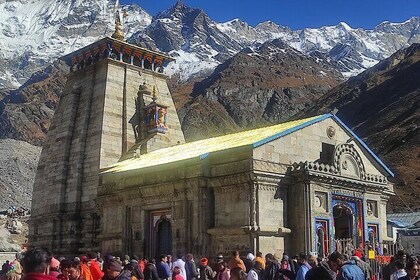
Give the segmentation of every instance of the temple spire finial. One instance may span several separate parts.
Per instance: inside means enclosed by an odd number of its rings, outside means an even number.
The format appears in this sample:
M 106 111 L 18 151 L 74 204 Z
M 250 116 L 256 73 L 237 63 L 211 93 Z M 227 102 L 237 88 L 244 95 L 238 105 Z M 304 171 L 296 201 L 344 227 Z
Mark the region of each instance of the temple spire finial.
M 119 0 L 116 0 L 114 11 L 115 26 L 115 30 L 111 37 L 116 39 L 119 40 L 124 41 L 125 37 L 124 35 L 122 22 L 121 15 L 122 17 L 120 7 Z

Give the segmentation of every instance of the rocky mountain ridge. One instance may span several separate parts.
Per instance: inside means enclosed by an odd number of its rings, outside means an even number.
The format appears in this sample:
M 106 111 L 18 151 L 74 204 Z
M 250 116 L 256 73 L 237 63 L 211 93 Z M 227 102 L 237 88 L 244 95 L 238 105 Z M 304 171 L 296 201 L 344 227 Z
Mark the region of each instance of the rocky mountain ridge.
M 174 5 L 153 18 L 137 5 L 124 5 L 125 14 L 124 23 L 126 35 L 129 41 L 168 52 L 177 59 L 167 67 L 167 75 L 177 74 L 184 81 L 197 76 L 205 77 L 213 71 L 215 67 L 246 47 L 255 47 L 269 40 L 280 38 L 292 47 L 310 56 L 313 52 L 320 52 L 333 61 L 337 62 L 338 69 L 347 77 L 361 72 L 401 48 L 420 41 L 420 17 L 414 17 L 402 23 L 383 22 L 372 30 L 354 29 L 342 22 L 334 26 L 293 30 L 270 21 L 261 23 L 254 27 L 238 19 L 222 23 L 215 22 L 202 10 L 187 6 L 178 0 Z M 93 42 L 105 36 L 110 36 L 114 29 L 113 12 L 115 0 L 12 0 L 8 1 L 2 0 L 0 6 L 4 20 L 0 22 L 0 86 L 4 89 L 15 89 L 25 83 L 32 74 L 46 67 L 60 56 Z
M 69 71 L 63 63 L 57 62 L 48 67 L 33 74 L 30 80 L 17 90 L 13 90 L 0 101 L 0 139 L 11 139 L 22 140 L 34 145 L 41 146 L 44 140 L 60 98 L 61 92 L 64 87 L 66 80 L 65 74 Z
M 234 54 L 247 47 L 255 47 L 267 41 L 275 39 L 282 39 L 290 46 L 308 55 L 320 52 L 336 64 L 339 70 L 347 77 L 353 76 L 365 70 L 400 49 L 416 42 L 420 42 L 420 18 L 414 17 L 402 23 L 383 22 L 371 30 L 358 29 L 351 28 L 348 24 L 341 22 L 334 26 L 325 26 L 318 28 L 307 28 L 300 30 L 293 30 L 270 21 L 263 22 L 254 27 L 239 19 L 235 19 L 224 23 L 219 23 L 212 20 L 200 9 L 193 9 L 178 1 L 174 6 L 153 18 L 151 23 L 146 30 L 147 35 L 135 33 L 130 40 L 137 42 L 143 41 L 152 42 L 155 47 L 168 52 L 177 58 L 178 62 L 172 64 L 168 69 L 168 74 L 181 73 L 181 79 L 185 81 L 194 76 L 208 74 L 218 65 Z
M 39 157 L 41 152 L 41 148 L 27 143 L 23 141 L 19 141 L 11 139 L 0 139 L 0 199 L 1 203 L 0 210 L 6 210 L 10 207 L 21 207 L 30 208 L 32 196 L 32 189 L 37 167 Z
M 179 111 L 183 130 L 187 140 L 208 137 L 238 130 L 276 123 L 288 120 L 291 116 L 308 107 L 331 88 L 341 83 L 345 79 L 328 60 L 317 59 L 306 55 L 294 49 L 279 39 L 276 39 L 253 49 L 249 48 L 243 50 L 217 67 L 215 71 L 207 78 L 195 84 L 192 91 L 192 100 L 183 106 Z

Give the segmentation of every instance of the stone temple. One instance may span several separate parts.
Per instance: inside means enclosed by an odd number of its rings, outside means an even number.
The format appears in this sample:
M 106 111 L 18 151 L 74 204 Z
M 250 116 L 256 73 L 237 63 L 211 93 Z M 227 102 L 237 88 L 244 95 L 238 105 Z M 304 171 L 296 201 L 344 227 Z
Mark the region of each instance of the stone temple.
M 68 80 L 43 147 L 34 186 L 29 244 L 49 247 L 58 255 L 76 255 L 91 250 L 123 255 L 155 256 L 161 254 L 191 253 L 209 257 L 236 249 L 242 252 L 289 253 L 309 252 L 323 256 L 337 249 L 337 240 L 346 240 L 357 247 L 389 240 L 386 230 L 386 204 L 394 189 L 386 177 L 394 175 L 377 156 L 335 115 L 327 114 L 199 141 L 185 143 L 179 119 L 162 68 L 172 59 L 165 54 L 129 44 L 114 36 L 108 37 L 63 57 L 71 69 Z

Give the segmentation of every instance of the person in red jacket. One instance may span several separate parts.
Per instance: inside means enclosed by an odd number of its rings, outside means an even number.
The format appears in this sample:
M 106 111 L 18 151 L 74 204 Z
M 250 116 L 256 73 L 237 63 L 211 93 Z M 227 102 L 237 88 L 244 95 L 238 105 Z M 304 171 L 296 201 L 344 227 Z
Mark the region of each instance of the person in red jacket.
M 104 274 L 101 270 L 99 265 L 96 260 L 97 256 L 97 253 L 92 251 L 87 254 L 88 260 L 89 258 L 88 264 L 91 274 L 93 280 L 101 280 L 104 275 Z
M 23 280 L 57 280 L 57 278 L 49 275 L 49 268 L 51 260 L 53 256 L 52 252 L 48 250 L 43 248 L 36 247 L 31 249 L 26 252 L 22 261 L 23 270 L 24 274 Z
M 180 268 L 176 266 L 176 267 L 173 268 L 172 280 L 185 280 L 181 274 L 181 272 Z
M 140 259 L 137 255 L 133 255 L 133 259 L 138 262 L 138 265 L 141 271 L 144 272 L 145 267 L 145 263 L 143 259 Z

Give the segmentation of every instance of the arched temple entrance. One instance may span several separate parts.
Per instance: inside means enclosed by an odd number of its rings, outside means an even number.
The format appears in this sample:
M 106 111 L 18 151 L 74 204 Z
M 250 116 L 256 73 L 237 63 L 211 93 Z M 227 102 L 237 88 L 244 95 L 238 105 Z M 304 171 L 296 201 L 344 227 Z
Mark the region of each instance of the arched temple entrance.
M 146 241 L 146 255 L 152 257 L 158 257 L 161 255 L 165 255 L 172 254 L 173 241 L 172 236 L 172 227 L 171 220 L 172 216 L 170 210 L 159 210 L 150 212 L 150 226 L 149 237 Z
M 335 238 L 338 239 L 345 239 L 352 238 L 352 232 L 353 216 L 351 210 L 351 209 L 340 204 L 334 206 L 333 211 L 334 222 L 335 232 Z
M 155 229 L 156 238 L 155 241 L 155 255 L 157 256 L 164 255 L 168 255 L 172 254 L 172 229 L 170 220 L 164 215 L 162 215 L 160 219 L 156 222 Z
M 316 232 L 315 241 L 315 251 L 318 255 L 318 257 L 322 258 L 327 256 L 329 254 L 330 248 L 329 224 L 329 221 L 326 219 L 316 219 L 315 228 Z

